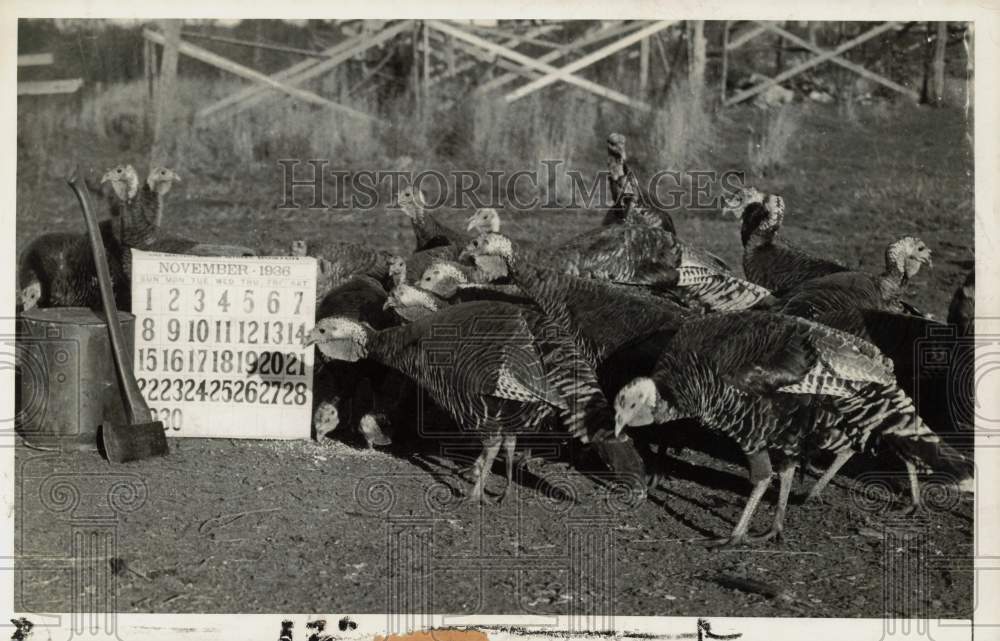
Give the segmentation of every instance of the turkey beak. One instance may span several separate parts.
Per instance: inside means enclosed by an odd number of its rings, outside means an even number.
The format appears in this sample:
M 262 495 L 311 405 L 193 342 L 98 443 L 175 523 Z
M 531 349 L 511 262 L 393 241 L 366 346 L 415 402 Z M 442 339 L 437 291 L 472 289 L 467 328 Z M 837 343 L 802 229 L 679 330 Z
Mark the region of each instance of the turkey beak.
M 391 300 L 387 299 L 383 305 L 382 310 L 385 311 L 389 310 L 392 306 Z
M 465 247 L 460 253 L 458 257 L 458 261 L 461 262 L 473 257 L 473 254 L 468 247 Z
M 309 333 L 303 340 L 302 344 L 302 348 L 305 349 L 310 347 L 321 341 L 321 336 L 318 331 L 314 327 Z
M 479 214 L 474 214 L 467 219 L 467 226 L 466 231 L 470 232 L 477 228 L 477 224 L 476 219 Z
M 616 439 L 620 439 L 622 433 L 626 427 L 624 419 L 616 412 L 615 421 L 615 429 L 614 434 Z

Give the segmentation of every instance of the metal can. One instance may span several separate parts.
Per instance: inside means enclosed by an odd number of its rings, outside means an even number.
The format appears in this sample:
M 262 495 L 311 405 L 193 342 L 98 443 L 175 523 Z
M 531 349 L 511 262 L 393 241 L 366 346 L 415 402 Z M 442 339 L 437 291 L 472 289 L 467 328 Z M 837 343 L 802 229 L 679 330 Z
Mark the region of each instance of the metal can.
M 105 317 L 103 313 L 80 307 L 31 309 L 18 318 L 15 340 L 16 362 L 15 428 L 29 446 L 44 449 L 67 451 L 97 450 L 98 425 L 106 421 L 127 423 Z M 128 358 L 132 363 L 134 339 L 134 315 L 119 310 L 118 316 L 125 339 Z

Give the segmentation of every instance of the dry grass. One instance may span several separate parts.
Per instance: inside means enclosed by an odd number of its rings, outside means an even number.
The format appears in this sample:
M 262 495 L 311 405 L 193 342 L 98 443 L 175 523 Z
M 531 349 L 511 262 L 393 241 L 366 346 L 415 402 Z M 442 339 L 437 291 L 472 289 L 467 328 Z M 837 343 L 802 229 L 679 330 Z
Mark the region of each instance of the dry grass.
M 785 106 L 767 111 L 762 129 L 759 133 L 752 130 L 747 143 L 748 168 L 756 178 L 767 178 L 775 174 L 785 166 L 792 146 L 801 127 L 800 111 L 794 107 Z
M 648 135 L 647 151 L 649 163 L 663 169 L 681 171 L 704 168 L 704 160 L 707 152 L 717 144 L 716 125 L 711 113 L 704 105 L 697 102 L 683 83 L 678 83 L 668 94 L 665 105 L 649 114 L 646 124 Z

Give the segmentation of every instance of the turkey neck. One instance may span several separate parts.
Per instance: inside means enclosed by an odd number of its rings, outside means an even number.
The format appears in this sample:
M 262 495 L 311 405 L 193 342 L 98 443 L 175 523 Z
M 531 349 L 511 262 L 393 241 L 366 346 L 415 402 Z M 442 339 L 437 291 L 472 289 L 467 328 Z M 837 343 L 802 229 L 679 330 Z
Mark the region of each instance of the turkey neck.
M 141 247 L 153 241 L 158 231 L 159 224 L 160 198 L 158 194 L 144 185 L 138 199 L 132 202 L 121 202 L 117 209 L 118 216 L 112 227 L 117 240 L 124 245 Z
M 877 279 L 878 288 L 884 302 L 891 303 L 898 302 L 902 295 L 908 283 L 908 278 L 906 274 L 899 271 L 895 264 L 890 265 L 886 265 L 886 269 Z
M 754 224 L 752 221 L 744 220 L 741 225 L 741 241 L 744 248 L 748 250 L 753 250 L 765 246 L 774 244 L 777 237 L 779 229 L 773 228 L 762 231 L 759 227 L 765 221 L 759 221 Z

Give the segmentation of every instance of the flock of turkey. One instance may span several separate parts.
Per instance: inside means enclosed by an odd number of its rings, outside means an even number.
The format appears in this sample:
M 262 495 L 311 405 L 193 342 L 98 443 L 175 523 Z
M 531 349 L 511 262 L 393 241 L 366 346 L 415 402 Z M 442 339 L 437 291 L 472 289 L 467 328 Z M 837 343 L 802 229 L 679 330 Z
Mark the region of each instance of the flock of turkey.
M 972 460 L 952 445 L 950 436 L 970 434 L 971 419 L 954 410 L 954 394 L 971 396 L 973 390 L 951 384 L 948 373 L 921 367 L 914 347 L 936 329 L 949 328 L 949 350 L 969 349 L 962 337 L 972 334 L 973 273 L 955 294 L 947 324 L 930 319 L 905 300 L 907 283 L 930 259 L 930 250 L 918 239 L 906 236 L 887 247 L 883 273 L 867 274 L 792 247 L 780 238 L 785 206 L 781 197 L 746 187 L 724 200 L 724 211 L 740 220 L 744 278 L 717 257 L 678 236 L 669 213 L 652 208 L 628 162 L 624 136 L 612 133 L 607 142 L 612 206 L 601 225 L 558 245 L 515 243 L 502 233 L 498 212 L 483 208 L 472 215 L 464 232 L 447 227 L 427 211 L 421 192 L 408 188 L 398 193 L 398 206 L 411 220 L 416 239 L 415 253 L 403 258 L 345 241 L 293 242 L 290 253 L 317 257 L 320 268 L 316 324 L 306 340 L 322 354 L 316 373 L 317 438 L 338 421 L 362 432 L 371 447 L 415 433 L 415 395 L 426 394 L 456 429 L 481 441 L 482 449 L 472 468 L 471 501 L 486 501 L 485 484 L 501 447 L 506 459 L 505 495 L 512 482 L 515 448 L 548 439 L 576 439 L 596 451 L 606 466 L 644 492 L 644 482 L 659 483 L 661 472 L 640 427 L 664 436 L 681 429 L 711 430 L 733 439 L 746 455 L 753 489 L 738 524 L 719 544 L 733 545 L 780 536 L 796 467 L 824 458 L 832 461 L 806 497 L 814 500 L 853 454 L 894 454 L 908 470 L 913 510 L 922 508 L 921 474 L 943 473 L 957 490 L 972 491 Z M 178 175 L 156 167 L 142 186 L 130 165 L 107 172 L 100 187 L 111 216 L 102 226 L 120 308 L 129 309 L 129 251 L 134 248 L 203 255 L 252 255 L 248 248 L 204 244 L 162 231 L 163 200 Z M 99 304 L 86 238 L 54 232 L 33 240 L 19 259 L 19 297 L 22 308 Z M 772 528 L 759 537 L 749 535 L 749 524 L 776 470 L 781 484 Z

